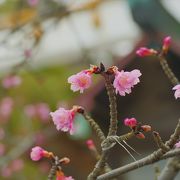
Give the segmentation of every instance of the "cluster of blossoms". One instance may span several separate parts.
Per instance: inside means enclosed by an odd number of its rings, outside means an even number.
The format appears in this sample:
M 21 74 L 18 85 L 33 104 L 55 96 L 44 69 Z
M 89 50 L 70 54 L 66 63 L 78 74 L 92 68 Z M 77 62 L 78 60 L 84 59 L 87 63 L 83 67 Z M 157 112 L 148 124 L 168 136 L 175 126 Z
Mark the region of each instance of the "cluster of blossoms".
M 24 111 L 25 113 L 28 117 L 34 119 L 32 118 L 37 118 L 41 120 L 43 121 L 41 122 L 48 122 L 50 110 L 48 104 L 44 103 L 38 103 L 36 104 L 30 104 L 26 106 L 25 105 Z
M 111 70 L 111 73 L 115 75 L 113 85 L 116 91 L 117 94 L 118 92 L 121 96 L 125 96 L 126 93 L 129 94 L 131 93 L 131 88 L 135 87 L 133 86 L 140 82 L 139 77 L 141 76 L 141 72 L 140 71 L 136 69 L 129 72 L 124 70 L 118 71 L 118 67 L 114 66 L 108 69 L 106 73 L 109 73 Z M 81 93 L 86 89 L 89 88 L 92 82 L 92 77 L 91 77 L 93 73 L 95 74 L 99 73 L 100 69 L 96 66 L 90 66 L 92 67 L 88 70 L 84 70 L 76 74 L 69 77 L 67 82 L 71 84 L 71 90 L 75 92 L 80 90 L 80 94 Z
M 8 178 L 8 179 L 12 178 L 15 173 L 19 171 L 19 172 L 22 171 L 22 170 L 24 166 L 24 161 L 21 159 L 16 159 L 11 162 L 11 163 L 7 165 L 2 167 L 0 172 L 1 174 L 1 176 L 5 177 L 3 178 Z
M 163 39 L 163 43 L 161 51 L 159 52 L 153 49 L 151 49 L 144 47 L 139 48 L 136 52 L 137 55 L 141 57 L 152 56 L 161 56 L 167 54 L 168 51 L 170 47 L 171 42 L 171 38 L 172 37 L 168 36 Z M 175 90 L 175 94 L 174 95 L 176 99 L 179 98 L 180 98 L 180 84 L 179 84 L 175 86 L 174 85 L 173 90 Z
M 104 73 L 107 75 L 114 75 L 114 80 L 113 85 L 117 94 L 118 93 L 122 96 L 124 96 L 131 93 L 131 90 L 134 86 L 135 85 L 140 82 L 139 78 L 141 75 L 140 71 L 136 69 L 129 72 L 127 71 L 121 70 L 123 71 L 118 71 L 118 68 L 115 66 L 110 67 L 106 72 L 97 66 L 91 65 L 90 69 L 84 70 L 76 74 L 69 77 L 67 82 L 71 84 L 71 90 L 75 92 L 76 91 L 80 91 L 81 94 L 85 89 L 89 88 L 92 83 L 92 74 L 97 74 Z M 56 126 L 57 130 L 60 130 L 64 132 L 70 132 L 71 135 L 75 131 L 74 127 L 74 123 L 75 115 L 79 110 L 79 106 L 75 106 L 71 109 L 69 110 L 63 109 L 65 108 L 60 108 L 55 111 L 50 113 L 51 116 L 53 121 Z
M 16 75 L 9 75 L 5 77 L 2 81 L 2 86 L 7 89 L 15 87 L 20 85 L 22 81 L 20 77 Z
M 33 147 L 31 151 L 30 156 L 33 161 L 38 161 L 42 159 L 43 157 L 53 159 L 55 158 L 54 154 L 51 152 L 49 152 L 38 146 L 34 146 L 36 147 Z M 64 174 L 61 169 L 60 167 L 56 172 L 56 180 L 72 180 L 74 179 L 70 176 L 68 177 L 67 178 Z M 65 157 L 59 160 L 59 165 L 64 164 L 68 164 L 70 161 L 70 159 Z
M 11 115 L 13 110 L 14 102 L 12 98 L 10 97 L 4 97 L 0 102 L 0 120 L 1 122 L 5 122 L 9 119 Z
M 145 137 L 143 133 L 143 132 L 147 132 L 151 131 L 151 126 L 147 125 L 141 125 L 141 123 L 137 123 L 139 122 L 134 118 L 128 118 L 124 119 L 124 125 L 130 127 L 133 131 L 136 137 L 140 139 L 144 139 Z

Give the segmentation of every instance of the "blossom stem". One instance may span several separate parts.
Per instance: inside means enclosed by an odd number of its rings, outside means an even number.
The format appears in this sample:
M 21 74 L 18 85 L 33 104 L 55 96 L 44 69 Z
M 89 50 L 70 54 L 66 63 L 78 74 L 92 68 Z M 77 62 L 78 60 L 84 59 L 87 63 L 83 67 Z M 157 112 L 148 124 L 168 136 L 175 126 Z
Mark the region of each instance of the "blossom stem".
M 179 84 L 179 80 L 178 79 L 173 72 L 169 66 L 167 61 L 164 56 L 160 54 L 158 57 L 160 61 L 160 64 L 164 72 L 172 84 L 175 85 Z
M 171 148 L 172 148 L 179 138 L 180 134 L 180 119 L 179 121 L 174 132 L 170 137 L 170 138 L 165 144 L 165 145 L 170 147 L 169 149 L 167 149 L 165 150 L 160 148 L 144 158 L 141 159 L 137 161 L 121 167 L 113 170 L 110 172 L 104 174 L 97 177 L 98 180 L 113 179 L 111 178 L 119 177 L 120 175 L 136 169 L 142 167 L 146 165 L 152 164 L 155 162 L 159 161 L 159 160 L 180 155 L 180 151 L 179 149 L 170 151 L 170 148 Z
M 53 163 L 53 164 L 50 171 L 48 176 L 48 180 L 53 180 L 56 174 L 57 167 L 55 163 Z
M 85 112 L 81 115 L 83 115 L 85 119 L 89 122 L 90 126 L 93 128 L 101 142 L 105 140 L 105 136 L 99 125 L 93 120 L 95 119 L 93 119 Z
M 117 108 L 116 99 L 115 90 L 111 82 L 109 75 L 103 74 L 102 74 L 105 80 L 105 84 L 108 96 L 109 96 L 109 100 L 110 106 L 109 104 L 110 110 L 110 124 L 109 129 L 108 136 L 111 136 L 116 135 L 117 129 Z

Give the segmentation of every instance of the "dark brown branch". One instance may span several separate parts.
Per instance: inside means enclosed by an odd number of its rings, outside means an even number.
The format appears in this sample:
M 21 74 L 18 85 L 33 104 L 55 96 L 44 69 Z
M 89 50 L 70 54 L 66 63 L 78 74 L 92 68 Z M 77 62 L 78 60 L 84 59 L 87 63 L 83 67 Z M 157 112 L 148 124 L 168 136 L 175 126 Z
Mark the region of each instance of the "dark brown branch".
M 171 180 L 175 178 L 179 171 L 179 167 L 178 166 L 180 163 L 180 156 L 178 156 L 176 157 L 170 158 L 162 171 L 159 177 L 158 176 L 158 180 Z
M 143 166 L 151 164 L 160 160 L 161 159 L 165 159 L 166 157 L 165 153 L 166 154 L 168 154 L 168 149 L 157 149 L 159 150 L 155 151 L 151 154 L 146 157 L 141 159 L 137 161 L 119 168 L 112 170 L 112 171 L 105 174 L 101 175 L 96 179 L 100 180 L 111 179 L 111 178 L 118 177 L 120 175 L 128 172 Z M 169 140 L 164 144 L 169 147 L 172 148 L 179 138 L 180 134 L 180 119 L 179 121 L 174 132 L 171 136 Z M 180 154 L 180 149 L 178 149 L 178 154 L 176 150 L 175 149 L 175 154 L 172 153 L 170 157 L 172 157 Z
M 83 115 L 85 119 L 89 122 L 90 125 L 96 133 L 101 142 L 105 140 L 105 136 L 103 132 L 97 123 L 85 112 L 81 115 Z
M 109 100 L 110 106 L 109 104 L 110 110 L 110 124 L 108 136 L 111 136 L 116 135 L 117 129 L 117 108 L 116 99 L 115 90 L 111 82 L 109 75 L 103 74 L 103 76 L 105 79 L 105 84 L 108 96 L 109 96 Z

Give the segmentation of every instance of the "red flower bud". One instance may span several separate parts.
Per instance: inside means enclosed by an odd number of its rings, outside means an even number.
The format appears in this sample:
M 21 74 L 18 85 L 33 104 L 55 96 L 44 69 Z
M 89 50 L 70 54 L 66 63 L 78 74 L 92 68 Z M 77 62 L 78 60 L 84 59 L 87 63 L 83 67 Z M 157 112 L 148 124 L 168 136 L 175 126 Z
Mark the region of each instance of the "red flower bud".
M 151 131 L 151 126 L 147 125 L 142 125 L 141 128 L 144 132 L 148 132 Z
M 145 139 L 145 137 L 143 133 L 139 132 L 136 134 L 137 139 L 138 138 L 141 139 Z

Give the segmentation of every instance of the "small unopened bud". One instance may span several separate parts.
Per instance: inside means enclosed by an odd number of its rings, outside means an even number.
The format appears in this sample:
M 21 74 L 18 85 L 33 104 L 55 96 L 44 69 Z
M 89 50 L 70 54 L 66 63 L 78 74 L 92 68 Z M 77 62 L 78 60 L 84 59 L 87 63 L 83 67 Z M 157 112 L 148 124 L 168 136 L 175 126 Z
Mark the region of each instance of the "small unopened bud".
M 68 164 L 70 161 L 70 159 L 66 157 L 65 157 L 61 159 L 60 160 L 59 162 L 63 164 Z
M 137 120 L 134 118 L 127 118 L 124 120 L 124 124 L 125 126 L 129 126 L 131 128 L 135 127 L 137 124 Z
M 141 57 L 150 56 L 156 55 L 157 53 L 157 51 L 153 49 L 149 49 L 145 47 L 141 47 L 140 49 L 136 51 L 136 54 Z
M 93 140 L 90 139 L 86 141 L 86 142 L 88 149 L 92 150 L 95 149 L 95 145 L 93 141 Z
M 91 73 L 98 74 L 102 71 L 101 70 L 98 66 L 92 65 L 90 65 L 90 70 L 89 70 Z
M 105 71 L 105 67 L 103 63 L 100 63 L 100 71 L 103 72 Z
M 144 132 L 148 132 L 151 131 L 152 127 L 151 129 L 151 126 L 147 125 L 142 125 L 141 128 Z
M 114 74 L 118 71 L 118 67 L 117 66 L 113 66 L 109 68 L 108 69 L 106 73 L 109 75 L 113 75 Z
M 75 112 L 79 112 L 77 113 L 83 114 L 84 112 L 84 108 L 80 106 L 73 106 L 73 111 Z
M 162 50 L 164 54 L 165 52 L 165 55 L 168 51 L 170 46 L 171 41 L 171 37 L 169 36 L 168 36 L 164 38 L 163 43 Z
M 139 132 L 136 134 L 137 139 L 138 138 L 141 139 L 145 139 L 145 137 L 143 133 Z

